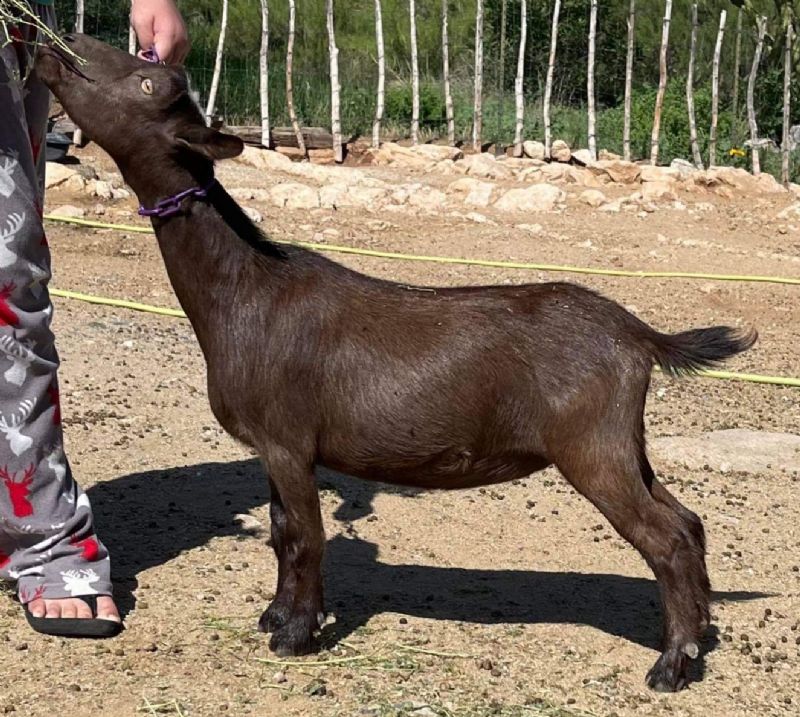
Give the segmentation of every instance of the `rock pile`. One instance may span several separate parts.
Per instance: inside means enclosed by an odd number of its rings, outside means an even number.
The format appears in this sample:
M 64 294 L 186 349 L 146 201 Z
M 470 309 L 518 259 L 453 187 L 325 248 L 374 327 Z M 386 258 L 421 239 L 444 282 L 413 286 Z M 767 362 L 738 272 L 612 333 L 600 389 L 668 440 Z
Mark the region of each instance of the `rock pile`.
M 258 188 L 232 188 L 231 195 L 240 202 L 254 201 L 292 210 L 335 209 L 354 208 L 375 211 L 426 213 L 467 208 L 473 221 L 489 221 L 473 210 L 491 208 L 506 214 L 561 211 L 571 199 L 598 211 L 615 213 L 624 209 L 649 213 L 662 206 L 686 210 L 681 194 L 720 196 L 786 194 L 786 190 L 770 175 L 753 176 L 743 169 L 724 167 L 702 170 L 681 159 L 665 168 L 625 161 L 603 150 L 594 161 L 586 150 L 572 151 L 564 141 L 555 140 L 551 152 L 554 161 L 544 162 L 544 145 L 530 140 L 523 144 L 524 157 L 514 158 L 485 153 L 465 154 L 458 148 L 438 145 L 403 146 L 389 142 L 368 151 L 374 165 L 396 167 L 418 177 L 419 181 L 393 182 L 375 176 L 367 169 L 297 162 L 280 153 L 248 147 L 234 161 L 263 171 L 268 182 L 257 182 Z M 93 196 L 105 201 L 130 197 L 117 174 L 99 177 L 91 168 L 47 163 L 46 188 Z M 800 203 L 784 211 L 778 218 L 800 217 Z M 236 165 L 224 164 L 221 172 L 231 171 Z M 800 199 L 800 187 L 793 187 L 796 196 Z M 253 218 L 261 215 L 251 208 Z

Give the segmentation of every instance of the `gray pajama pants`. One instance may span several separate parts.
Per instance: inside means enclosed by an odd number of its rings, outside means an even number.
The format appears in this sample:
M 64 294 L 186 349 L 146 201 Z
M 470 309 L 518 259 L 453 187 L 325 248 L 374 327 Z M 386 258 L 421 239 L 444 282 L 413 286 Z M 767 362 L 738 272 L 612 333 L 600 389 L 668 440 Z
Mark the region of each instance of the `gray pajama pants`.
M 15 41 L 0 49 L 0 578 L 16 580 L 20 599 L 24 604 L 38 597 L 59 598 L 111 593 L 110 564 L 107 551 L 95 535 L 89 499 L 74 481 L 63 448 L 57 377 L 58 359 L 51 330 L 52 306 L 47 288 L 50 272 L 50 256 L 42 221 L 45 139 L 49 102 L 49 90 L 30 74 L 31 44 L 36 32 L 29 27 L 10 28 Z M 35 5 L 38 15 L 54 27 L 54 14 L 51 6 Z

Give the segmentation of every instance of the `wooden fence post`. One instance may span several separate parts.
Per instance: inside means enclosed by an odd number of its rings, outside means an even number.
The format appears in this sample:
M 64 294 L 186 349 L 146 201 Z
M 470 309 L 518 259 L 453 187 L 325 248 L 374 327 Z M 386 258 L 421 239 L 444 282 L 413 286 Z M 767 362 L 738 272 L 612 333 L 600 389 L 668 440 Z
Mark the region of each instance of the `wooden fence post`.
M 544 131 L 545 157 L 549 160 L 551 151 L 551 129 L 550 108 L 555 60 L 556 54 L 559 16 L 560 8 L 560 0 L 555 0 L 552 19 L 550 49 L 546 79 L 543 105 Z
M 474 91 L 473 116 L 473 150 L 481 151 L 482 121 L 482 114 L 483 110 L 482 101 L 483 79 L 483 33 L 484 13 L 483 0 L 476 0 L 475 50 Z
M 227 29 L 228 13 L 228 0 L 222 0 L 222 14 L 214 67 L 206 111 L 206 121 L 210 125 L 215 107 L 217 94 L 221 75 L 225 38 Z
M 442 47 L 443 75 L 448 142 L 452 147 L 455 143 L 455 127 L 453 101 L 451 91 L 449 61 L 448 9 L 448 0 L 442 0 Z
M 732 115 L 733 113 L 732 135 L 731 139 L 735 146 L 738 142 L 739 98 L 740 68 L 741 64 L 741 48 L 742 20 L 743 12 L 741 7 L 737 11 L 737 19 L 735 45 L 734 64 L 734 71 L 732 97 Z
M 499 42 L 498 75 L 499 96 L 496 103 L 497 128 L 502 132 L 503 120 L 505 113 L 505 82 L 507 31 L 507 0 L 501 0 L 501 12 Z
M 383 117 L 385 102 L 385 56 L 384 43 L 381 0 L 375 0 L 375 25 L 378 68 L 378 80 L 375 118 L 373 123 L 372 146 L 377 149 L 380 145 L 380 130 Z
M 667 81 L 667 54 L 672 4 L 672 0 L 665 0 L 665 11 L 662 26 L 662 36 L 659 59 L 659 65 L 660 69 L 659 82 L 656 98 L 654 117 L 651 139 L 651 155 L 650 160 L 652 165 L 657 165 L 659 149 L 660 126 L 663 104 Z
M 326 0 L 326 22 L 328 35 L 330 70 L 331 94 L 331 128 L 333 144 L 334 159 L 336 163 L 343 163 L 343 154 L 340 109 L 340 87 L 338 65 L 338 50 L 335 39 L 334 13 L 333 0 Z
M 519 45 L 517 69 L 515 80 L 516 128 L 515 126 L 514 157 L 521 157 L 523 153 L 522 145 L 523 141 L 524 119 L 524 64 L 527 33 L 527 0 L 521 0 L 520 41 Z
M 289 12 L 289 24 L 287 40 L 286 73 L 286 90 L 287 106 L 290 120 L 295 134 L 298 147 L 305 158 L 307 158 L 308 154 L 301 128 L 299 124 L 294 105 L 293 86 L 293 53 L 295 36 L 296 16 L 296 9 L 295 0 L 288 0 Z
M 788 188 L 790 181 L 790 127 L 791 119 L 790 115 L 791 103 L 791 93 L 790 89 L 791 83 L 792 55 L 793 31 L 791 19 L 787 17 L 787 22 L 784 61 L 783 128 L 782 145 L 782 181 L 784 186 Z
M 627 47 L 625 81 L 624 110 L 623 143 L 623 156 L 626 161 L 631 161 L 631 143 L 630 139 L 631 127 L 632 80 L 634 50 L 635 0 L 630 0 L 630 4 L 627 25 Z
M 722 10 L 720 14 L 719 28 L 716 41 L 712 67 L 712 92 L 711 125 L 709 137 L 709 167 L 716 167 L 716 150 L 718 117 L 719 97 L 719 73 L 721 49 L 723 40 L 726 17 L 726 11 Z
M 269 20 L 268 0 L 260 0 L 261 10 L 262 28 L 259 58 L 260 86 L 261 132 L 261 145 L 269 149 L 271 144 L 270 137 L 269 92 L 268 78 Z
M 758 69 L 760 62 L 764 39 L 766 31 L 766 16 L 761 16 L 757 18 L 757 29 L 758 35 L 756 47 L 748 81 L 747 94 L 747 108 L 750 132 L 751 147 L 752 169 L 753 174 L 757 175 L 761 173 L 760 165 L 758 132 L 754 104 L 754 97 L 755 85 Z
M 697 36 L 698 26 L 698 2 L 693 2 L 691 8 L 691 33 L 689 61 L 687 75 L 686 91 L 690 136 L 690 141 L 694 163 L 699 169 L 703 169 L 703 163 L 698 143 L 694 99 L 693 89 L 694 75 L 694 66 L 696 55 Z
M 598 0 L 590 0 L 590 13 L 587 82 L 588 137 L 588 148 L 593 160 L 597 160 L 596 135 L 595 97 L 594 82 L 596 32 Z
M 413 144 L 418 144 L 419 140 L 420 103 L 419 90 L 419 69 L 416 19 L 415 0 L 409 0 L 410 27 L 411 41 L 412 79 L 412 121 L 411 132 Z

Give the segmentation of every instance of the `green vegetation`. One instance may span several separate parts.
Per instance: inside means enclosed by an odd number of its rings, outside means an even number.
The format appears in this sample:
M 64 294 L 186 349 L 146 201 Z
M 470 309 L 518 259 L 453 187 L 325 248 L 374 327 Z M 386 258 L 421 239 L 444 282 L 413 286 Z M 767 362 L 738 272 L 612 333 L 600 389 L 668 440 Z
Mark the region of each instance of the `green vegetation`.
M 710 123 L 711 58 L 721 9 L 729 11 L 722 54 L 718 159 L 720 163 L 744 162 L 728 156 L 729 148 L 741 145 L 748 134 L 745 112 L 746 83 L 754 47 L 756 13 L 769 16 L 768 37 L 755 95 L 760 134 L 780 142 L 782 118 L 783 34 L 785 18 L 800 10 L 800 0 L 708 0 L 700 3 L 696 93 L 697 119 L 703 156 L 707 160 L 707 136 Z M 376 68 L 374 26 L 374 0 L 355 0 L 337 4 L 336 30 L 340 54 L 343 128 L 348 135 L 368 133 L 375 105 Z M 514 112 L 513 88 L 519 36 L 519 0 L 486 0 L 484 139 L 508 143 L 513 138 Z M 554 135 L 576 146 L 586 144 L 585 98 L 588 13 L 587 0 L 562 0 L 553 100 Z M 258 117 L 258 51 L 260 40 L 260 9 L 256 0 L 231 0 L 229 38 L 217 110 L 231 123 L 255 123 Z M 609 0 L 600 7 L 597 42 L 598 146 L 621 151 L 626 22 L 629 0 Z M 295 52 L 295 100 L 300 118 L 307 125 L 328 126 L 330 106 L 327 47 L 323 0 L 297 0 L 298 25 Z M 656 84 L 663 2 L 638 3 L 632 120 L 632 145 L 636 157 L 648 156 Z M 690 0 L 674 0 L 669 55 L 670 78 L 662 122 L 661 158 L 690 157 L 685 91 L 690 25 Z M 408 1 L 383 0 L 387 71 L 386 131 L 389 136 L 406 135 L 410 124 L 411 104 Z M 440 0 L 417 1 L 420 58 L 422 127 L 427 138 L 444 132 L 444 101 L 441 79 Z M 472 88 L 475 0 L 449 0 L 451 63 L 457 135 L 468 137 L 472 121 Z M 529 1 L 529 34 L 525 61 L 526 137 L 542 138 L 541 107 L 549 41 L 552 0 Z M 187 63 L 194 86 L 203 98 L 210 84 L 221 4 L 218 0 L 178 0 L 190 28 L 193 48 Z M 287 125 L 284 70 L 288 9 L 286 0 L 270 0 L 270 105 L 273 125 Z M 124 47 L 127 43 L 127 6 L 125 0 L 86 0 L 87 31 Z M 737 13 L 743 12 L 738 112 L 734 118 L 732 104 Z M 504 69 L 499 66 L 502 4 L 507 13 Z M 60 8 L 64 28 L 71 24 L 71 2 Z M 797 71 L 792 94 L 800 99 L 800 75 Z M 765 159 L 769 168 L 773 156 L 767 151 Z

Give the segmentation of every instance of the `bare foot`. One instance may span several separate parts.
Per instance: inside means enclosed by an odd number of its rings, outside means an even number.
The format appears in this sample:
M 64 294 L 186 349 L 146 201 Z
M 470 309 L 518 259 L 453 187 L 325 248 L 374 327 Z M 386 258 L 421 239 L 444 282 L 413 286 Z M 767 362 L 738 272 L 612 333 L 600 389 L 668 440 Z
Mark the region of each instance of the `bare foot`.
M 85 601 L 78 598 L 50 599 L 38 598 L 28 603 L 28 610 L 33 617 L 90 619 L 94 617 L 90 607 Z M 104 619 L 120 623 L 121 619 L 113 599 L 109 596 L 97 596 L 97 618 Z

